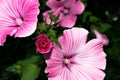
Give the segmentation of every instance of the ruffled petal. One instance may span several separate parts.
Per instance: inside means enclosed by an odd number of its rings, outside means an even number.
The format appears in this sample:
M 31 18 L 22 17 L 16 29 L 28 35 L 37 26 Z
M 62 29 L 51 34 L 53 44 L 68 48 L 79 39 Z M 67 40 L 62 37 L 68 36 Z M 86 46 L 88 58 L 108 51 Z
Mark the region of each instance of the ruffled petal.
M 66 30 L 62 33 L 65 34 L 59 38 L 59 42 L 65 54 L 66 53 L 67 54 L 68 52 L 69 54 L 73 52 L 73 53 L 77 52 L 78 49 L 85 45 L 87 39 L 88 31 L 82 28 L 71 28 L 73 29 Z

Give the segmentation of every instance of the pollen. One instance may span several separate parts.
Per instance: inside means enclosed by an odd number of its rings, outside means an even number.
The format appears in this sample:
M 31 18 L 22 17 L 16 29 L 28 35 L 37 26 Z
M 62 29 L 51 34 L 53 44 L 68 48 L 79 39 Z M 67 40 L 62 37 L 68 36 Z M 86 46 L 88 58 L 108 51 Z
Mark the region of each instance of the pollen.
M 23 20 L 21 18 L 17 18 L 16 20 L 16 24 L 20 26 L 21 24 L 22 26 Z
M 69 64 L 70 62 L 70 60 L 66 58 L 63 60 L 63 61 L 65 65 Z

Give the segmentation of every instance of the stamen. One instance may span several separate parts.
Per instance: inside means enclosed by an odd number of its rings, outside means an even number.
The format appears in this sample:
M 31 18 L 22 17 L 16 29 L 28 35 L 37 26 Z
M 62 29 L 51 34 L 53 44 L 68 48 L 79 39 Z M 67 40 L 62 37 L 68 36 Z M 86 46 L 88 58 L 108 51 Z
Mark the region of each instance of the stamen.
M 64 14 L 68 14 L 69 12 L 69 10 L 67 9 L 65 9 L 63 10 Z
M 66 64 L 66 65 L 70 63 L 70 60 L 66 58 L 64 60 L 64 64 Z
M 22 20 L 21 18 L 17 18 L 16 21 L 17 25 L 21 25 L 23 21 Z

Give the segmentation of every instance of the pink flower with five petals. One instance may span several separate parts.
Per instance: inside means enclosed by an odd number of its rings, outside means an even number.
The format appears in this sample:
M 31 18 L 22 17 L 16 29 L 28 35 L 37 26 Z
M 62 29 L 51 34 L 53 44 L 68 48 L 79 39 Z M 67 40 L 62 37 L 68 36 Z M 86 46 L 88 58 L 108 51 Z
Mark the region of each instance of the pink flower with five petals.
M 13 36 L 14 34 L 14 37 L 25 37 L 31 35 L 36 30 L 37 24 L 37 16 L 39 13 L 39 5 L 40 5 L 38 1 L 39 0 L 0 0 L 0 46 L 3 45 L 6 40 L 7 35 Z
M 57 18 L 58 16 L 58 21 L 56 21 L 60 23 L 58 24 L 62 26 L 62 27 L 66 27 L 70 28 L 74 26 L 77 19 L 77 15 L 83 14 L 81 13 L 84 11 L 84 7 L 83 3 L 79 0 L 59 0 L 61 1 L 53 0 L 48 0 L 46 4 L 47 6 L 51 8 L 51 10 L 44 12 L 43 15 L 49 25 L 51 22 L 49 12 L 53 13 L 53 16 L 54 14 Z
M 106 55 L 103 50 L 103 46 L 102 42 L 98 39 L 93 39 L 87 42 L 87 39 L 88 31 L 82 28 L 74 28 L 66 30 L 63 33 L 65 34 L 59 38 L 59 42 L 61 46 L 61 48 L 60 48 L 56 45 L 54 45 L 53 49 L 49 57 L 46 58 L 47 68 L 46 66 L 45 72 L 48 73 L 48 80 L 103 80 L 105 76 L 105 73 L 101 70 L 104 70 L 106 66 Z

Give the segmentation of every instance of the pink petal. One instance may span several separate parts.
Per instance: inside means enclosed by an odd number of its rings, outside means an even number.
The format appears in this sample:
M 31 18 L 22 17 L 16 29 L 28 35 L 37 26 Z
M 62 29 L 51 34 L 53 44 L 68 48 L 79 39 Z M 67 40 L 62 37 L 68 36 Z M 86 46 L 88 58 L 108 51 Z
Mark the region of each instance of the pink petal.
M 72 5 L 74 6 L 72 6 L 70 11 L 72 15 L 73 14 L 81 14 L 84 10 L 85 8 L 83 3 L 79 0 L 76 2 L 74 2 L 76 3 Z
M 16 32 L 13 33 L 12 31 L 15 29 L 13 27 L 9 28 L 11 27 L 6 27 L 1 29 L 0 27 L 0 46 L 3 46 L 5 41 L 6 41 L 6 39 L 7 35 L 11 35 L 11 36 Z
M 73 76 L 69 70 L 65 67 L 63 67 L 60 73 L 55 77 L 49 77 L 48 80 L 77 80 L 73 78 Z
M 53 15 L 56 17 L 59 16 L 59 15 L 61 11 L 61 7 L 53 11 Z
M 80 70 L 82 69 L 78 66 L 72 66 L 70 71 L 68 68 L 64 67 L 63 67 L 61 72 L 55 77 L 49 77 L 48 80 L 80 80 L 78 79 L 85 80 L 93 80 L 89 75 L 84 72 L 82 71 L 84 70 Z
M 81 67 L 81 70 L 83 70 L 83 74 L 84 73 L 89 76 L 92 78 L 90 79 L 86 79 L 89 80 L 104 80 L 105 74 L 103 71 L 93 67 L 89 66 L 85 66 Z
M 5 26 L 6 27 L 11 26 L 15 26 L 16 24 L 14 20 L 16 16 L 16 12 L 13 13 L 13 8 L 11 3 L 10 5 L 11 0 L 5 0 L 7 1 L 2 0 L 1 2 L 2 4 L 0 6 L 0 27 L 4 27 Z M 8 15 L 8 13 L 9 13 L 9 14 Z
M 102 41 L 104 45 L 108 45 L 109 44 L 109 40 L 105 34 L 102 34 L 95 29 L 93 31 L 97 38 L 101 40 Z
M 61 15 L 61 18 L 58 20 L 60 20 L 59 24 L 63 27 L 65 27 L 70 28 L 74 26 L 77 19 L 77 16 L 75 15 L 70 14 L 68 15 Z
M 73 66 L 71 68 L 72 72 L 72 76 L 73 76 L 75 80 L 80 80 L 78 79 L 85 80 L 93 80 L 89 75 L 84 72 L 86 71 L 82 71 L 84 70 L 78 65 Z M 85 68 L 85 67 L 84 66 L 84 68 Z
M 55 44 L 49 58 L 48 59 L 47 61 L 46 59 L 47 66 L 45 70 L 46 73 L 50 72 L 49 73 L 48 77 L 49 76 L 50 77 L 54 77 L 58 75 L 61 71 L 62 70 L 62 66 L 63 62 L 62 64 L 63 55 L 60 48 L 56 46 L 58 45 Z
M 46 5 L 52 9 L 56 9 L 62 6 L 62 1 L 52 0 L 48 0 L 46 4 Z
M 35 22 L 36 23 L 32 23 L 26 22 L 28 23 L 24 23 L 19 27 L 17 28 L 17 32 L 15 33 L 15 37 L 25 37 L 30 35 L 34 33 L 36 29 L 37 23 Z
M 64 6 L 68 8 L 70 8 L 74 5 L 72 4 L 75 4 L 76 0 L 64 0 Z
M 48 77 L 54 77 L 58 75 L 62 70 L 62 65 L 63 67 L 62 62 L 63 61 L 59 60 L 51 59 L 46 61 L 47 65 L 46 70 L 45 68 L 45 73 L 49 73 Z
M 65 30 L 63 33 L 65 34 L 59 38 L 59 42 L 62 48 L 65 52 L 66 54 L 69 53 L 75 52 L 73 53 L 77 52 L 78 49 L 85 45 L 87 39 L 88 31 L 82 28 L 71 28 L 73 29 Z
M 87 65 L 95 68 L 102 69 L 104 70 L 106 66 L 106 58 L 105 60 L 106 55 L 103 51 L 103 45 L 101 41 L 97 39 L 94 39 L 90 41 L 84 46 L 80 49 L 79 48 L 79 52 L 77 56 L 74 57 L 76 58 L 74 58 L 76 62 L 82 66 L 83 64 L 83 66 L 86 65 L 87 67 Z M 87 64 L 84 64 L 85 63 Z

